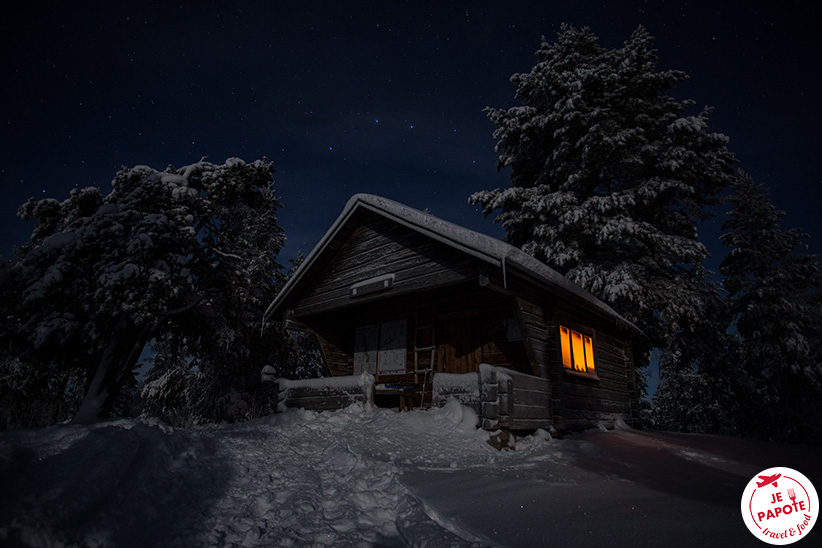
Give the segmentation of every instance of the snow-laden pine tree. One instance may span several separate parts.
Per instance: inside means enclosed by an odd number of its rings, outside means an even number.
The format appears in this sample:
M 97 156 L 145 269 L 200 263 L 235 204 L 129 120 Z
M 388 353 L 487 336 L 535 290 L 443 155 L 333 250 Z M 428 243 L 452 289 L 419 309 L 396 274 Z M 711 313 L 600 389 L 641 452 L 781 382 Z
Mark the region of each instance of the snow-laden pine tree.
M 738 396 L 745 410 L 739 419 L 746 434 L 774 439 L 822 442 L 822 353 L 819 346 L 822 330 L 818 320 L 822 306 L 822 264 L 817 256 L 808 254 L 802 240 L 805 235 L 798 229 L 784 230 L 780 227 L 784 213 L 773 206 L 766 189 L 740 171 L 729 198 L 730 206 L 721 241 L 731 250 L 720 266 L 739 340 L 737 360 L 741 367 L 737 388 Z
M 505 109 L 487 108 L 488 117 L 496 124 L 498 168 L 511 168 L 510 187 L 474 193 L 469 201 L 482 205 L 486 217 L 499 210 L 496 220 L 507 230 L 507 240 L 538 258 L 598 296 L 645 331 L 652 346 L 665 347 L 674 335 L 705 319 L 698 277 L 690 274 L 709 254 L 697 235 L 697 221 L 707 218 L 706 207 L 717 203 L 720 191 L 730 183 L 735 158 L 728 150 L 726 136 L 708 131 L 708 109 L 688 115 L 694 101 L 673 99 L 667 92 L 688 77 L 677 70 L 657 71 L 657 55 L 648 32 L 640 26 L 619 49 L 604 49 L 590 30 L 563 26 L 555 42 L 543 41 L 532 71 L 511 76 L 521 105 Z
M 22 218 L 36 221 L 30 241 L 16 250 L 15 259 L 4 266 L 0 278 L 0 304 L 4 318 L 0 333 L 5 352 L 30 369 L 32 379 L 58 377 L 57 399 L 81 385 L 85 394 L 74 419 L 88 422 L 109 414 L 121 387 L 134 378 L 134 369 L 142 350 L 151 339 L 181 341 L 200 369 L 236 367 L 236 360 L 249 354 L 248 344 L 283 276 L 276 258 L 285 238 L 275 215 L 281 204 L 274 191 L 271 164 L 267 159 L 248 163 L 232 158 L 221 165 L 205 162 L 160 172 L 145 166 L 121 170 L 112 181 L 112 191 L 106 195 L 94 187 L 73 190 L 67 201 L 29 199 L 18 211 Z

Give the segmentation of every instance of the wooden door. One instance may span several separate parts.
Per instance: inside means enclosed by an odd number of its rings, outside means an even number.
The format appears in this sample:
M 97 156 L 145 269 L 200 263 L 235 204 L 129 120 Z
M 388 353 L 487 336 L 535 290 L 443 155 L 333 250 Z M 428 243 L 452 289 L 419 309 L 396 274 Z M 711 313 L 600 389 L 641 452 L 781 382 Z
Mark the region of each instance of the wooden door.
M 481 349 L 477 318 L 461 318 L 444 321 L 442 325 L 442 343 L 440 347 L 440 358 L 438 362 L 440 371 L 451 373 L 466 373 L 478 371 L 481 360 Z
M 376 374 L 379 348 L 379 325 L 376 324 L 372 325 L 360 326 L 355 329 L 354 375 L 358 375 L 366 372 L 372 374 Z

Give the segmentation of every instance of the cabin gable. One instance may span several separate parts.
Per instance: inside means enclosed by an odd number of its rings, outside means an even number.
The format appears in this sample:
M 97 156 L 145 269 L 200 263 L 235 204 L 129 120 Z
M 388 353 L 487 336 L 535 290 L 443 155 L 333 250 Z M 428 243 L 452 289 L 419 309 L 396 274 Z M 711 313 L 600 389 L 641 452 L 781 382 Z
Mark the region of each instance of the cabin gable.
M 396 222 L 372 213 L 360 216 L 358 224 L 333 253 L 323 259 L 324 265 L 308 287 L 304 288 L 292 309 L 296 317 L 307 316 L 385 298 L 390 294 L 397 295 L 459 283 L 476 277 L 480 270 L 475 258 L 454 251 L 447 246 Z M 353 291 L 354 287 L 374 279 L 379 287 L 380 277 L 391 282 L 385 287 L 369 288 L 359 294 Z

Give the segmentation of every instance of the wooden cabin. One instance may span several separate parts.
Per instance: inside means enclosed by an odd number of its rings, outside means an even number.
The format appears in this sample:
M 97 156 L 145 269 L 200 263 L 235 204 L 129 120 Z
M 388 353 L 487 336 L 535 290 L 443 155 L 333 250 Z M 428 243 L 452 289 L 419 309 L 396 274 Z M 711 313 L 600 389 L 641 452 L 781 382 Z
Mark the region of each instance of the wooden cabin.
M 329 376 L 374 375 L 377 388 L 375 403 L 380 404 L 380 394 L 404 394 L 416 408 L 438 402 L 435 388 L 460 386 L 458 375 L 482 374 L 474 403 L 487 427 L 580 429 L 621 420 L 639 426 L 639 411 L 632 346 L 643 334 L 611 308 L 533 257 L 510 245 L 382 197 L 360 194 L 351 197 L 344 210 L 266 311 L 266 320 L 285 321 L 289 328 L 313 331 L 317 335 Z

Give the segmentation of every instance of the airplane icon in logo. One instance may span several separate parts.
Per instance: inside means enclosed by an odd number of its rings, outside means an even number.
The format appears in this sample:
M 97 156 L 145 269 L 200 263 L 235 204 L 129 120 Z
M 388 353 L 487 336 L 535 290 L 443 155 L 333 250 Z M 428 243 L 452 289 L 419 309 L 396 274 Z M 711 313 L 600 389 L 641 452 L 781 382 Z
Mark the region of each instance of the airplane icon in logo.
M 757 476 L 764 481 L 757 482 L 757 487 L 760 488 L 772 483 L 774 487 L 777 487 L 777 482 L 776 480 L 780 478 L 782 474 L 777 474 L 770 476 L 765 476 L 759 475 L 761 476 Z

